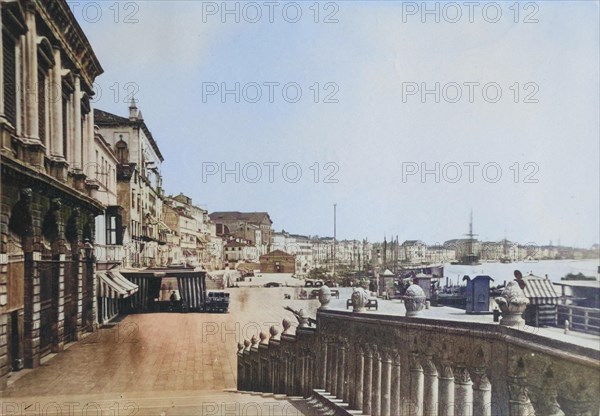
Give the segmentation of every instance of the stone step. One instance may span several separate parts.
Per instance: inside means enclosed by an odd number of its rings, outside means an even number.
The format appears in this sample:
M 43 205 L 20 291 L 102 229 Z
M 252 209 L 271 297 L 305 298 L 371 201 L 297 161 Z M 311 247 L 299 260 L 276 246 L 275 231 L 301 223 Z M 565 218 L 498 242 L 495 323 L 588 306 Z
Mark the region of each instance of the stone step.
M 38 414 L 51 415 L 74 414 L 132 414 L 148 416 L 171 416 L 196 415 L 219 416 L 252 414 L 278 416 L 322 415 L 315 413 L 311 413 L 305 399 L 264 393 L 240 392 L 233 390 L 224 391 L 148 392 L 121 394 L 111 394 L 23 397 L 0 397 L 1 414 Z

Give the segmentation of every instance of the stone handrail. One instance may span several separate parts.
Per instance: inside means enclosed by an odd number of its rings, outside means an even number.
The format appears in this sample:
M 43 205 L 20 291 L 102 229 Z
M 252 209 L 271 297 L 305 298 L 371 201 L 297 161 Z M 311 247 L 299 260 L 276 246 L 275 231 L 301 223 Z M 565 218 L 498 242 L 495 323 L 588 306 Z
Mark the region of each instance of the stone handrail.
M 271 328 L 271 336 L 264 334 L 238 347 L 238 389 L 308 397 L 318 394 L 335 398 L 342 408 L 358 410 L 367 415 L 404 416 L 494 416 L 499 415 L 522 416 L 598 415 L 600 407 L 600 354 L 598 350 L 578 346 L 525 331 L 493 324 L 368 314 L 345 311 L 322 310 L 317 313 L 317 328 L 298 328 L 293 336 L 289 332 L 289 322 L 284 322 L 284 332 L 279 337 L 275 328 Z

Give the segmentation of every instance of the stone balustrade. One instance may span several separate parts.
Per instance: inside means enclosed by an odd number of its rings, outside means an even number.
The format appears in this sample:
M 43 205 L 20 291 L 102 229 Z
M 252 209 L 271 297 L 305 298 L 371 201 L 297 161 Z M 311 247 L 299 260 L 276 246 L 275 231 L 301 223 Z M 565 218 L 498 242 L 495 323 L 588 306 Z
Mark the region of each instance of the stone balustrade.
M 304 397 L 336 404 L 337 412 L 343 414 L 348 410 L 357 410 L 368 415 L 397 416 L 534 416 L 597 416 L 600 408 L 600 351 L 540 336 L 526 331 L 490 323 L 478 323 L 380 315 L 320 309 L 317 314 L 317 327 L 299 327 L 291 334 L 289 321 L 284 321 L 282 335 L 273 326 L 268 334 L 262 333 L 238 346 L 238 389 Z

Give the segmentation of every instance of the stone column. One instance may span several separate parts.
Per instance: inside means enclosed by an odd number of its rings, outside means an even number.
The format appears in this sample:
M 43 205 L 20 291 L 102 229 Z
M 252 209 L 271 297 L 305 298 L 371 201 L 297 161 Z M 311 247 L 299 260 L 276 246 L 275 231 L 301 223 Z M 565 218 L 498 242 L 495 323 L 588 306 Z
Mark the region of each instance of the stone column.
M 95 126 L 94 112 L 92 104 L 90 102 L 91 111 L 87 114 L 87 118 L 88 140 L 89 140 L 87 148 L 83 150 L 86 151 L 87 149 L 87 161 L 88 165 L 93 166 L 88 170 L 91 174 L 95 174 L 95 133 L 94 124 Z
M 363 383 L 364 375 L 365 355 L 365 351 L 361 345 L 356 345 L 357 357 L 355 364 L 355 371 L 354 376 L 355 380 L 354 389 L 354 394 L 350 404 L 351 408 L 358 410 L 362 409 L 363 397 Z
M 346 387 L 345 383 L 346 379 L 346 348 L 345 344 L 342 340 L 339 344 L 339 347 L 337 357 L 337 382 L 336 395 L 338 398 L 343 400 L 344 394 Z
M 2 8 L 0 5 L 0 58 L 0 62 L 4 62 L 3 49 L 3 36 L 1 36 L 2 32 L 3 34 Z M 0 119 L 1 121 L 5 120 L 4 111 L 4 105 L 5 99 L 4 94 L 4 90 L 3 86 L 0 90 Z M 4 73 L 3 71 L 4 65 L 0 65 L 0 85 L 4 86 Z M 11 363 L 8 364 L 11 365 Z
M 25 124 L 24 129 L 26 137 L 33 142 L 39 142 L 38 99 L 38 63 L 37 40 L 37 33 L 35 7 L 33 4 L 29 4 L 25 13 L 26 24 L 28 29 L 25 35 L 25 86 L 24 90 L 25 96 Z
M 455 416 L 473 416 L 473 395 L 472 382 L 467 367 L 460 365 L 455 368 L 454 374 L 455 390 Z
M 392 356 L 391 384 L 391 394 L 390 411 L 391 415 L 401 415 L 401 382 L 402 378 L 401 369 L 401 357 L 399 353 L 395 351 Z
M 439 381 L 439 407 L 438 411 L 440 416 L 454 416 L 454 374 L 451 365 L 447 362 L 442 364 L 441 369 L 442 371 L 438 379 Z
M 558 394 L 552 368 L 548 367 L 544 374 L 544 378 L 540 390 L 541 399 L 538 402 L 537 414 L 541 416 L 565 416 L 565 414 L 561 408 L 557 400 L 558 398 Z M 491 416 L 491 410 L 487 413 L 481 413 L 485 416 Z M 489 391 L 490 401 L 491 399 L 491 385 Z M 474 399 L 477 403 L 477 398 Z M 477 396 L 477 391 L 475 393 Z
M 373 415 L 379 416 L 381 411 L 381 372 L 382 368 L 381 357 L 381 353 L 378 348 L 374 346 L 373 350 L 372 369 L 371 397 L 371 410 Z
M 473 399 L 473 415 L 478 416 L 491 416 L 491 399 L 492 395 L 491 390 L 492 390 L 490 381 L 487 377 L 486 372 L 484 368 L 479 368 L 474 370 Z
M 438 374 L 437 369 L 431 355 L 425 357 L 423 364 L 424 368 L 424 416 L 438 416 Z
M 381 416 L 391 416 L 391 394 L 392 360 L 391 355 L 389 351 L 383 351 L 381 355 Z
M 51 106 L 51 129 L 50 154 L 54 159 L 64 160 L 64 155 L 63 138 L 64 134 L 63 130 L 62 81 L 62 68 L 61 51 L 59 47 L 54 47 L 54 54 L 55 66 L 52 68 L 51 73 L 52 78 L 51 87 L 49 90 Z
M 372 379 L 373 363 L 373 349 L 369 346 L 365 346 L 364 353 L 364 362 L 363 385 L 363 394 L 362 409 L 363 413 L 369 415 L 372 413 L 371 396 Z
M 410 360 L 410 403 L 411 407 L 409 415 L 413 416 L 423 416 L 423 403 L 424 381 L 423 370 L 417 353 L 411 353 Z
M 81 113 L 81 80 L 79 74 L 74 74 L 74 88 L 72 104 L 73 106 L 73 116 L 71 121 L 74 134 L 73 137 L 73 154 L 72 161 L 74 170 L 82 170 L 82 136 Z

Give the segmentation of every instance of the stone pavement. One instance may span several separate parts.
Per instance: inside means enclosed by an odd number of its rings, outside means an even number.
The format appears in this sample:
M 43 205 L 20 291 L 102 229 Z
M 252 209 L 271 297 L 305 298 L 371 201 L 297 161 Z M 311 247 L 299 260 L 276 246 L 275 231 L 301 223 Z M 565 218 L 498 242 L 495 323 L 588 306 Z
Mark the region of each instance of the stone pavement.
M 317 300 L 306 301 L 284 300 L 284 293 L 294 294 L 293 288 L 249 288 L 245 289 L 231 289 L 231 308 L 228 314 L 191 313 L 185 314 L 172 313 L 131 315 L 109 328 L 104 328 L 69 346 L 65 351 L 46 361 L 38 369 L 21 371 L 10 378 L 7 390 L 0 393 L 2 415 L 43 414 L 174 415 L 194 414 L 219 415 L 257 414 L 262 415 L 293 415 L 310 414 L 303 401 L 266 396 L 235 393 L 237 372 L 236 344 L 276 325 L 281 331 L 281 322 L 284 317 L 295 323 L 293 315 L 281 306 L 289 305 L 295 308 L 308 307 L 314 317 L 318 304 Z

